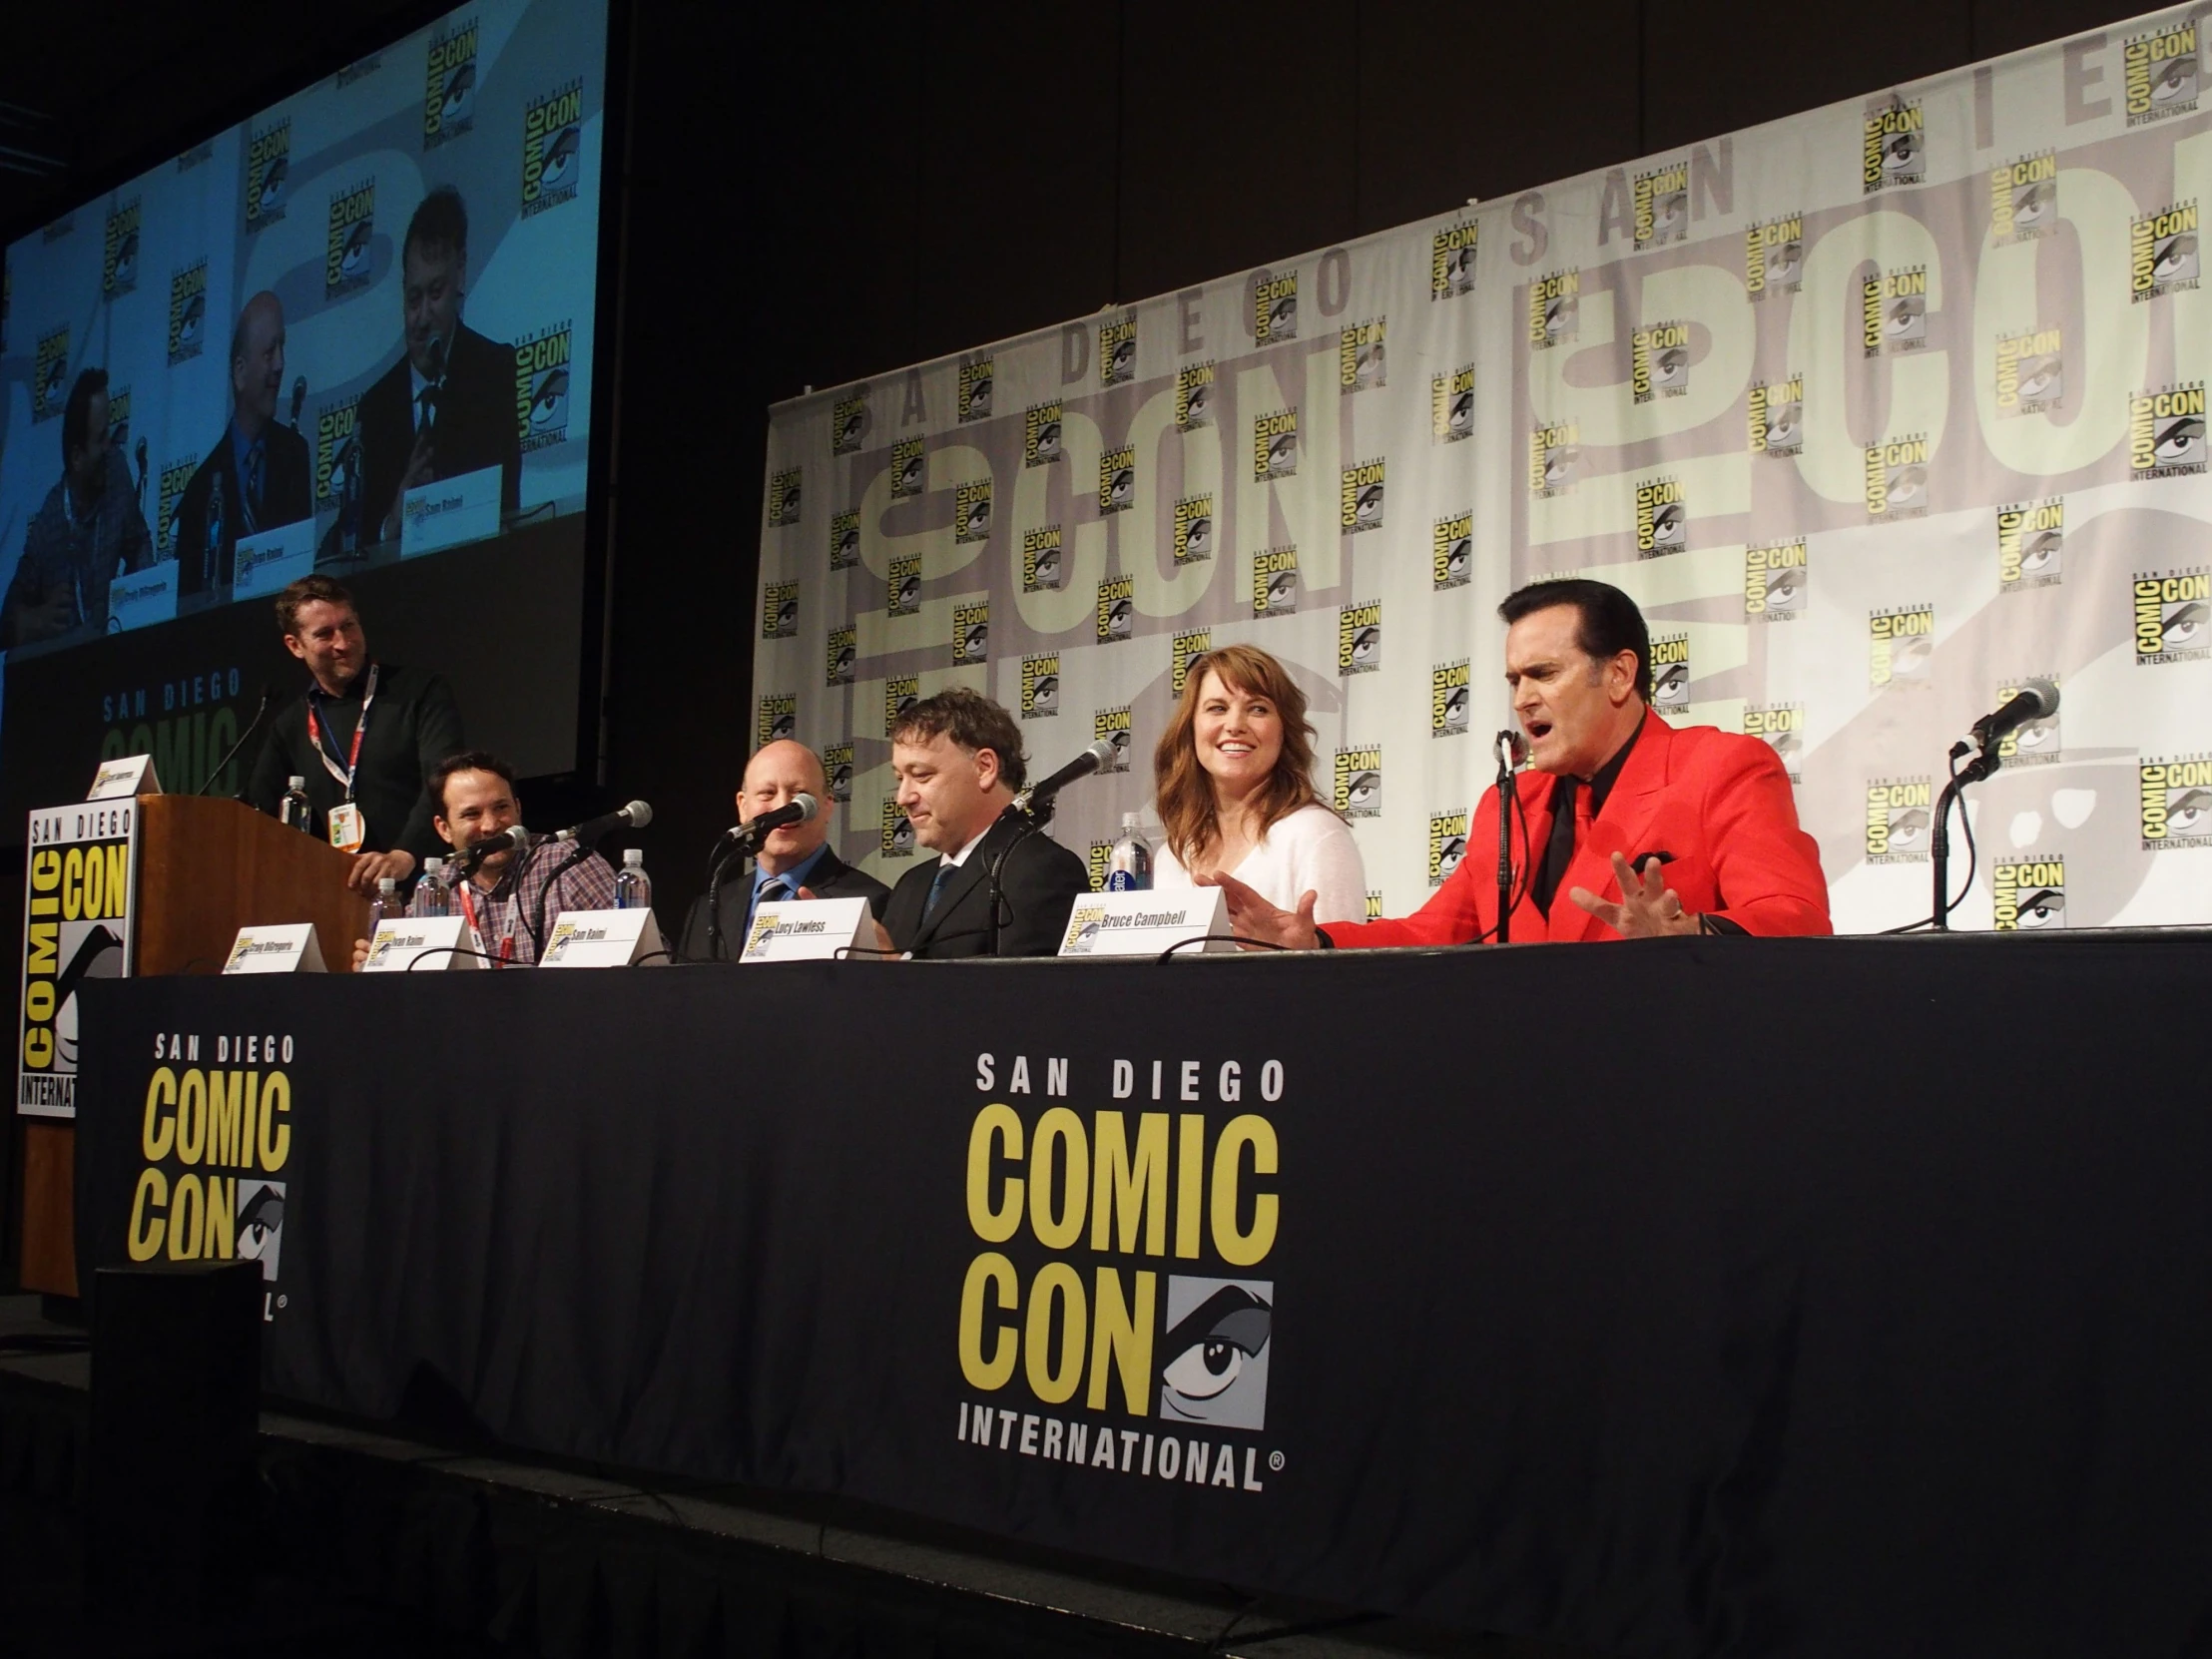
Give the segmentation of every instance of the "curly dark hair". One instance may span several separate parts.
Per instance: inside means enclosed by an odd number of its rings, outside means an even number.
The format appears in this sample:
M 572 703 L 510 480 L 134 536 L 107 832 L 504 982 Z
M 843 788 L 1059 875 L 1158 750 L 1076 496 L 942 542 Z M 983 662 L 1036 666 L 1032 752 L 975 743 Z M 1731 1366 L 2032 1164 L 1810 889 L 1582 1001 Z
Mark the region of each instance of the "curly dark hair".
M 1026 758 L 1018 725 L 1008 711 L 986 697 L 964 687 L 950 687 L 912 705 L 893 722 L 887 736 L 894 743 L 926 743 L 943 734 L 970 753 L 988 749 L 996 756 L 1001 780 L 1018 792 L 1026 781 Z

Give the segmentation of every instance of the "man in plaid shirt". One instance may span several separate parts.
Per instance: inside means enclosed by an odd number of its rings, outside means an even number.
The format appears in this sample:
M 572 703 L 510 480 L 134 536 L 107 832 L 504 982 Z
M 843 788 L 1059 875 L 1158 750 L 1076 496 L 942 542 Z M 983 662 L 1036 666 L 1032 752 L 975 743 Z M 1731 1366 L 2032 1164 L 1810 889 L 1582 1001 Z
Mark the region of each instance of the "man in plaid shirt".
M 556 917 L 563 911 L 605 909 L 614 907 L 615 871 L 594 851 L 556 876 L 554 872 L 578 849 L 534 834 L 526 850 L 504 847 L 487 855 L 476 871 L 454 888 L 455 907 L 468 919 L 480 949 L 493 960 L 491 965 L 534 965 Z M 476 842 L 502 836 L 522 820 L 510 766 L 483 751 L 467 751 L 444 760 L 432 773 L 425 786 L 438 807 L 433 827 L 459 852 Z M 356 943 L 356 966 L 365 955 L 366 941 Z
M 107 371 L 91 367 L 78 374 L 64 408 L 60 431 L 66 471 L 27 527 L 23 552 L 0 609 L 0 649 L 57 638 L 87 627 L 105 629 L 108 620 L 110 583 L 117 574 L 142 570 L 153 564 L 153 547 L 122 453 L 111 443 Z

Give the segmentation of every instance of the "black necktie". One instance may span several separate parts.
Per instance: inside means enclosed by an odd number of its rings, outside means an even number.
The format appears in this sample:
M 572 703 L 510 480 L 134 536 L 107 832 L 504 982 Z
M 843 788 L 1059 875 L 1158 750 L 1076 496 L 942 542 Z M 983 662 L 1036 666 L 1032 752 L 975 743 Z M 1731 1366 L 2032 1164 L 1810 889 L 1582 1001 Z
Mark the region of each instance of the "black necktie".
M 1547 916 L 1552 901 L 1575 853 L 1577 794 L 1583 785 L 1571 775 L 1559 775 L 1552 791 L 1552 821 L 1543 858 L 1531 888 L 1531 895 L 1538 910 Z
M 922 913 L 922 920 L 926 921 L 933 912 L 949 879 L 960 866 L 940 861 L 939 867 L 933 879 Z

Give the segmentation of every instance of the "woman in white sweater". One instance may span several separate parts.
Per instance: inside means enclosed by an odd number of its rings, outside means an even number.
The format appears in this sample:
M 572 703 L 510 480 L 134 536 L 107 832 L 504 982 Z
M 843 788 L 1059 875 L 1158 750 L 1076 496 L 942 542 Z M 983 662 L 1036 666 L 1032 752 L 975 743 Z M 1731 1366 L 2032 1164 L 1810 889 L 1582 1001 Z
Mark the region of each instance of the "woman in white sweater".
M 1312 781 L 1314 731 L 1306 720 L 1307 699 L 1280 661 L 1253 646 L 1230 645 L 1202 655 L 1191 663 L 1181 703 L 1158 745 L 1155 760 L 1157 806 L 1166 835 L 1153 872 L 1156 889 L 1189 888 L 1197 877 L 1231 873 L 1283 908 L 1296 910 L 1308 892 L 1316 894 L 1315 921 L 1366 919 L 1364 864 L 1345 821 L 1322 802 Z

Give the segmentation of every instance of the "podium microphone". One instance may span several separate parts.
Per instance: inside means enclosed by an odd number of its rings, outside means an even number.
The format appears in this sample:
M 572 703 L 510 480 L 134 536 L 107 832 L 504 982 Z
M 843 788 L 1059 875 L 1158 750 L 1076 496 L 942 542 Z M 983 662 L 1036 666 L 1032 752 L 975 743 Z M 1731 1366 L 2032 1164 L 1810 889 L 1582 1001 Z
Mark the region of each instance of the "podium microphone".
M 757 850 L 771 832 L 791 825 L 812 822 L 820 813 L 820 803 L 812 794 L 800 793 L 784 806 L 759 815 L 749 822 L 726 830 L 723 838 L 749 853 Z
M 1112 764 L 1117 754 L 1111 740 L 1101 739 L 1090 746 L 1063 767 L 1028 789 L 1022 800 L 1023 812 L 1040 823 L 1039 809 L 1045 809 L 1043 817 L 1049 817 L 1049 805 L 1062 789 Z
M 307 392 L 307 385 L 303 375 L 295 378 L 291 389 L 289 411 L 291 428 L 297 432 Z
M 135 448 L 136 465 L 137 469 L 136 491 L 142 514 L 144 508 L 148 471 L 148 458 L 149 454 L 147 441 L 143 437 L 138 439 Z
M 454 870 L 448 879 L 456 879 L 472 874 L 493 854 L 510 848 L 518 852 L 528 851 L 530 834 L 525 827 L 518 824 L 495 835 L 472 842 L 448 858 L 448 866 Z
M 211 771 L 195 794 L 206 795 L 216 781 L 260 728 L 266 719 L 275 700 L 275 693 L 265 684 L 261 690 L 259 702 L 253 719 L 237 741 Z
M 1499 767 L 1497 782 L 1498 797 L 1497 920 L 1494 932 L 1495 942 L 1509 943 L 1510 912 L 1512 905 L 1513 872 L 1511 862 L 1510 825 L 1517 800 L 1516 769 L 1526 762 L 1529 752 L 1528 740 L 1519 729 L 1508 729 L 1497 734 L 1493 744 Z
M 1974 723 L 1968 735 L 1954 743 L 1949 752 L 1949 758 L 1955 760 L 1976 752 L 1986 755 L 2006 736 L 2028 721 L 2048 718 L 2057 712 L 2059 700 L 2056 688 L 2046 684 L 2026 686 L 1997 710 Z
M 608 833 L 622 828 L 643 829 L 653 822 L 653 809 L 644 801 L 633 801 L 615 812 L 599 816 L 574 827 L 558 831 L 553 838 L 559 843 L 580 842 L 586 845 L 594 844 Z

